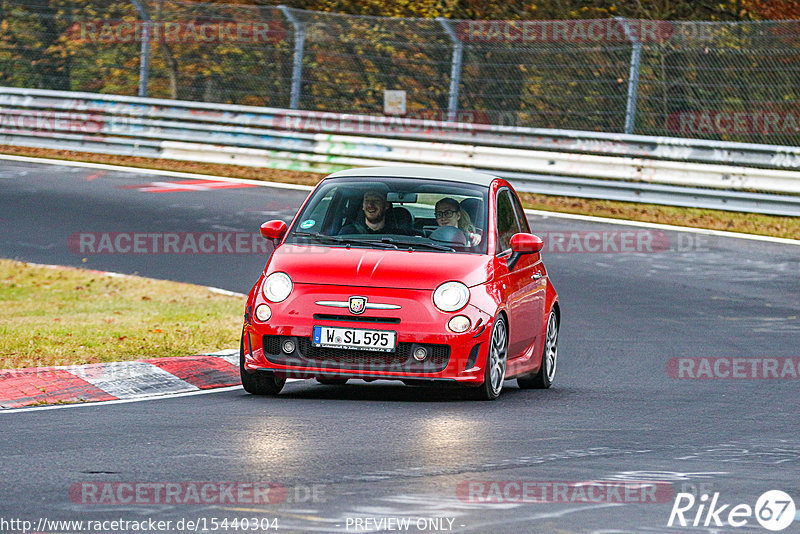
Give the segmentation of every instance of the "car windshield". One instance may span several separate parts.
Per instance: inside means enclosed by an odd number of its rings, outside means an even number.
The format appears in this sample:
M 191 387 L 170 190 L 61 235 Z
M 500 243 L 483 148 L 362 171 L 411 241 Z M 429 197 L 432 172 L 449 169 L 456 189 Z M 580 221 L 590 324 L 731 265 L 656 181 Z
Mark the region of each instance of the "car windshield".
M 488 187 L 451 181 L 390 177 L 343 177 L 326 180 L 313 194 L 296 220 L 287 238 L 288 243 L 346 247 L 359 247 L 429 251 L 448 253 L 486 253 L 487 201 Z

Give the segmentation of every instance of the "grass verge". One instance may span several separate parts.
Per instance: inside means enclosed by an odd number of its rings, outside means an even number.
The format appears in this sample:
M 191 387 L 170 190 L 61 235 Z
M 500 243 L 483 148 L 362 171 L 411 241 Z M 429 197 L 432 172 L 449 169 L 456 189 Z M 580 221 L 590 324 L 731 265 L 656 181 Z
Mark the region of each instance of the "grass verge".
M 726 231 L 794 239 L 800 239 L 800 217 L 786 217 L 695 208 L 686 208 L 649 204 L 550 196 L 527 193 L 519 193 L 522 203 L 526 208 L 594 216 Z
M 560 212 L 710 229 L 796 239 L 800 239 L 800 217 L 786 217 L 693 208 L 684 208 L 647 204 L 522 193 L 521 198 L 525 207 L 529 208 Z M 111 155 L 1 145 L 0 153 L 76 161 L 84 161 L 153 169 L 177 171 L 298 184 L 314 185 L 322 179 L 323 174 L 241 166 Z
M 212 292 L 201 286 L 129 276 L 119 277 L 73 268 L 52 268 L 32 265 L 10 260 L 0 260 L 0 309 L 11 311 L 0 320 L 0 369 L 93 363 L 196 354 L 238 346 L 243 299 Z

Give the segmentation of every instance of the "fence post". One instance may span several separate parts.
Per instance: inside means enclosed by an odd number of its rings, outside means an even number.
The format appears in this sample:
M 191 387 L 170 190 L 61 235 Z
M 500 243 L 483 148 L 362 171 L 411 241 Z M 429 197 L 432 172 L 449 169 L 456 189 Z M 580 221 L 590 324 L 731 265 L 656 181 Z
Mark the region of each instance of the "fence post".
M 625 134 L 633 134 L 635 129 L 635 120 L 638 92 L 638 87 L 642 45 L 640 39 L 630 31 L 630 28 L 627 20 L 621 17 L 615 17 L 622 25 L 627 38 L 632 44 L 628 90 L 625 123 Z
M 451 70 L 449 92 L 447 120 L 451 122 L 456 121 L 457 117 L 459 89 L 462 65 L 463 49 L 463 44 L 452 27 L 451 21 L 437 16 L 437 21 L 441 24 L 443 28 L 448 35 L 453 45 L 453 50 L 451 62 Z
M 146 97 L 148 92 L 149 76 L 150 52 L 151 30 L 151 23 L 149 15 L 143 5 L 137 0 L 130 0 L 142 18 L 143 22 L 142 41 L 140 55 L 139 93 L 139 97 Z
M 290 97 L 290 109 L 298 109 L 301 91 L 302 71 L 302 63 L 304 51 L 304 45 L 306 33 L 305 30 L 305 23 L 297 19 L 288 6 L 284 5 L 277 6 L 292 25 L 295 33 L 294 46 L 294 52 L 292 78 Z

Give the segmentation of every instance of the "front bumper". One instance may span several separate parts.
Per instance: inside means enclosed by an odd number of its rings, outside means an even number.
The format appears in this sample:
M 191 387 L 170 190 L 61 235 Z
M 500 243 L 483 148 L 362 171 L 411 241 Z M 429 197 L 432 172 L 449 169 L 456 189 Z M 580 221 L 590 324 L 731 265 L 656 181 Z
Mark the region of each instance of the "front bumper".
M 373 379 L 430 380 L 480 385 L 484 379 L 484 370 L 493 318 L 470 304 L 455 313 L 440 312 L 431 302 L 431 291 L 383 288 L 361 288 L 296 284 L 292 295 L 282 303 L 268 303 L 273 313 L 267 322 L 258 322 L 250 312 L 244 330 L 244 369 L 251 372 L 267 370 L 282 378 L 301 378 L 324 377 Z M 313 326 L 331 326 L 379 330 L 391 330 L 397 332 L 397 346 L 395 352 L 325 348 L 311 346 Z M 368 310 L 361 315 L 352 315 L 345 309 L 335 309 L 317 303 L 329 301 L 346 301 L 350 295 L 366 295 L 370 301 L 401 306 L 396 310 Z M 446 328 L 447 321 L 454 315 L 466 315 L 470 320 L 470 326 L 465 333 L 456 334 Z M 428 357 L 420 362 L 413 358 L 414 351 L 421 347 L 426 349 Z M 250 309 L 266 301 L 257 294 L 250 304 Z M 292 341 L 293 351 L 285 351 L 285 341 Z

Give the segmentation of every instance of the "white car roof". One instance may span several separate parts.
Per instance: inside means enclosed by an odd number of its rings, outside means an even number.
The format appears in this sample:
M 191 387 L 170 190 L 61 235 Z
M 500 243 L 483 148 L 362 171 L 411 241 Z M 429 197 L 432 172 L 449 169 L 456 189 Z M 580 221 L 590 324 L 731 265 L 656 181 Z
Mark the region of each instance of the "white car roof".
M 389 166 L 385 167 L 374 167 L 350 169 L 336 172 L 326 178 L 353 177 L 397 177 L 442 180 L 455 181 L 484 186 L 489 186 L 496 176 L 474 172 L 440 167 L 424 166 Z

